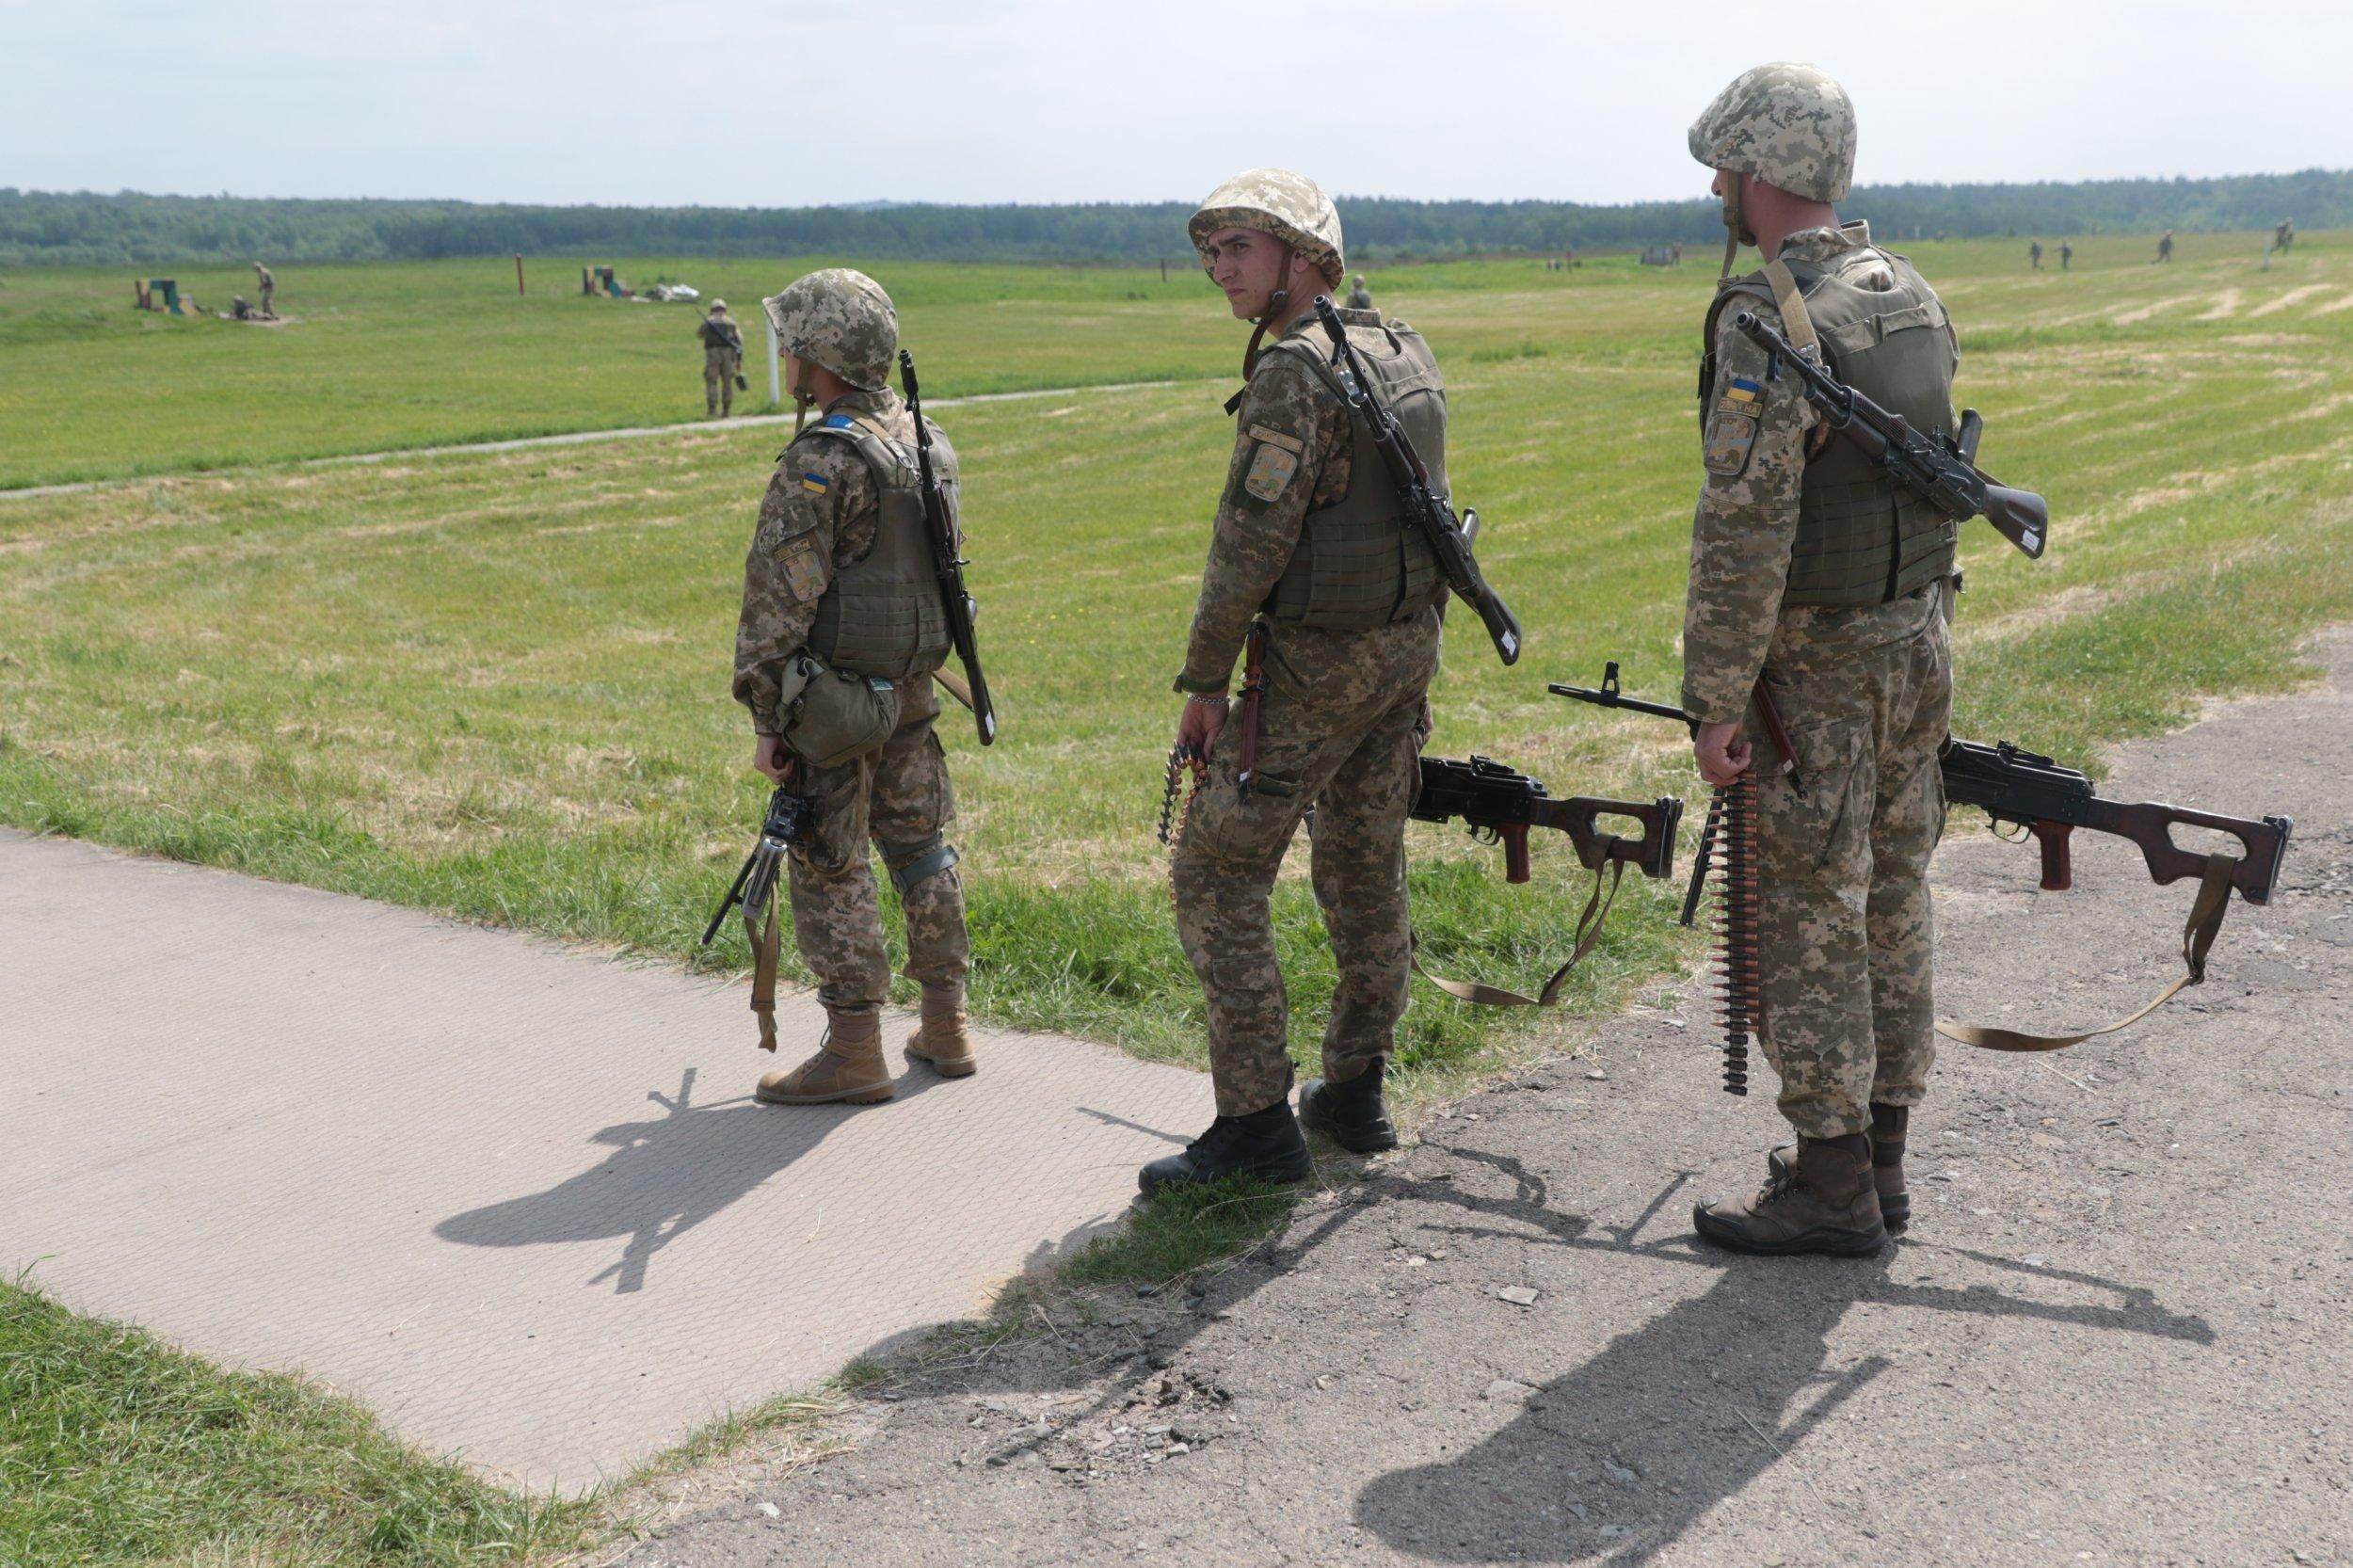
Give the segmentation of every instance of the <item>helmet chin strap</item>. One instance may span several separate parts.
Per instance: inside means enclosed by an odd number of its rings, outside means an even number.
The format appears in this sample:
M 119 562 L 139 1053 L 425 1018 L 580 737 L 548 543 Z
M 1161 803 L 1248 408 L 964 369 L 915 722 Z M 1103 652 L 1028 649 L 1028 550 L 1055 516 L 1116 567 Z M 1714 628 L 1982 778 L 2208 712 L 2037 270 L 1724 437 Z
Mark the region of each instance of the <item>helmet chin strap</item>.
M 1271 295 L 1265 311 L 1255 319 L 1254 333 L 1245 350 L 1244 362 L 1244 379 L 1248 380 L 1259 357 L 1261 344 L 1271 322 L 1286 309 L 1290 298 L 1289 283 L 1295 258 L 1294 248 L 1289 243 L 1283 243 L 1278 260 L 1277 286 Z
M 795 412 L 794 440 L 802 433 L 807 414 L 815 404 L 815 394 L 803 384 L 808 375 L 808 363 L 796 354 L 793 360 L 794 370 L 788 391 L 794 404 Z
M 1729 169 L 1722 171 L 1724 186 L 1721 201 L 1722 217 L 1726 230 L 1725 250 L 1720 278 L 1730 278 L 1741 239 L 1741 175 Z

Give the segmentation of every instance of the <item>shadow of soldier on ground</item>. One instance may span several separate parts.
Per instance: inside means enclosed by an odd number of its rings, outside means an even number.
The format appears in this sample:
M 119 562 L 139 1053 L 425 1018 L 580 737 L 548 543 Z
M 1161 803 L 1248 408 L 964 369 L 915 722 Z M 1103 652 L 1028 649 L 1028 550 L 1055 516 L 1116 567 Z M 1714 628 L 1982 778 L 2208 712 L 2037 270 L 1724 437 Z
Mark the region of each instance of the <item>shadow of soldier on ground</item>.
M 496 1203 L 449 1217 L 434 1227 L 437 1238 L 465 1245 L 506 1247 L 625 1238 L 619 1258 L 585 1282 L 597 1286 L 613 1279 L 616 1295 L 642 1290 L 653 1254 L 744 1196 L 815 1147 L 857 1107 L 794 1108 L 804 1113 L 783 1115 L 743 1096 L 699 1107 L 690 1102 L 697 1069 L 689 1067 L 675 1096 L 647 1093 L 666 1115 L 603 1128 L 588 1140 L 616 1149 L 603 1162 L 546 1191 Z M 910 1074 L 898 1086 L 902 1102 L 931 1085 L 929 1075 Z
M 1830 1339 L 1852 1306 L 1864 1304 L 2043 1320 L 2208 1344 L 2215 1336 L 2203 1320 L 2163 1310 L 2148 1289 L 1959 1249 L 1907 1243 L 1902 1247 L 2109 1295 L 2112 1301 L 2056 1302 L 2009 1294 L 1986 1283 L 1959 1288 L 1891 1280 L 1898 1246 L 1858 1260 L 1752 1258 L 1703 1248 L 1686 1235 L 1642 1243 L 1632 1239 L 1689 1180 L 1679 1175 L 1630 1226 L 1604 1227 L 1545 1207 L 1545 1183 L 1511 1159 L 1457 1147 L 1448 1152 L 1513 1177 L 1512 1198 L 1428 1194 L 1511 1224 L 1432 1224 L 1447 1235 L 1498 1237 L 1689 1265 L 1715 1272 L 1710 1288 L 1612 1340 L 1581 1367 L 1528 1395 L 1518 1418 L 1458 1458 L 1383 1475 L 1359 1492 L 1356 1521 L 1400 1550 L 1433 1560 L 1651 1561 L 1720 1503 L 1740 1493 L 1895 1363 L 1879 1354 L 1833 1368 Z M 1830 1515 L 1834 1504 L 1809 1485 L 1809 1508 Z

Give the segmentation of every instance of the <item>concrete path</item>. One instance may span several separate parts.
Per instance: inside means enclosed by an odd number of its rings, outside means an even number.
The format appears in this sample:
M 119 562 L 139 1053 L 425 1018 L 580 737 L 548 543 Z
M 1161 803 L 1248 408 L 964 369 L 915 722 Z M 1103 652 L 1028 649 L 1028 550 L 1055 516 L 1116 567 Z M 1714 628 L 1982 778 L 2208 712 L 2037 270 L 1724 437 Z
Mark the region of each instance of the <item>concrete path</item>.
M 996 1283 L 1083 1240 L 1128 1206 L 1137 1165 L 1199 1130 L 1212 1113 L 1206 1078 L 1066 1038 L 984 1032 L 980 1075 L 952 1083 L 911 1070 L 896 1101 L 872 1108 L 772 1109 L 746 1098 L 764 1069 L 744 988 L 339 896 L 0 832 L 0 1265 L 84 1312 L 135 1322 L 219 1363 L 301 1370 L 364 1401 L 404 1437 L 511 1480 L 573 1489 L 621 1471 L 727 1408 L 815 1384 L 910 1329 L 973 1313 Z M 787 997 L 778 1008 L 788 1064 L 823 1020 L 812 1000 Z
M 720 433 L 742 428 L 792 424 L 793 414 L 782 413 L 698 420 L 663 425 L 615 427 L 515 439 L 434 445 L 291 460 L 284 464 L 259 464 L 253 466 L 306 468 L 379 464 L 387 462 L 638 440 L 693 432 Z M 1142 390 L 1154 390 L 1187 384 L 1170 379 L 1134 383 L 1112 383 L 1072 388 L 1038 389 L 924 400 L 928 411 L 1002 402 L 1102 395 Z M 0 489 L 0 501 L 40 498 L 154 483 L 175 475 L 152 473 L 133 477 Z M 239 469 L 200 470 L 205 478 L 247 471 Z
M 1913 1131 L 1913 1229 L 1872 1260 L 1736 1258 L 1692 1242 L 1688 1214 L 1698 1193 L 1753 1188 L 1782 1127 L 1769 1096 L 1723 1096 L 1704 1001 L 1609 1021 L 1591 1053 L 1516 1074 L 1436 1120 L 1362 1184 L 1314 1196 L 1281 1237 L 1209 1282 L 1205 1295 L 1105 1296 L 1049 1338 L 919 1367 L 862 1411 L 856 1451 L 795 1474 L 756 1475 L 620 1554 L 629 1568 L 738 1568 L 814 1561 L 890 1565 L 1588 1563 L 1802 1567 L 2353 1564 L 2353 1249 L 2343 1220 L 2353 1176 L 2353 640 L 2328 641 L 2329 692 L 2228 708 L 2182 735 L 2123 749 L 2105 794 L 2297 819 L 2278 901 L 2229 913 L 2205 983 L 2135 1029 L 2040 1061 L 1948 1047 Z M 1961 1017 L 2051 1030 L 2120 1016 L 2171 976 L 2191 886 L 2153 887 L 2129 845 L 2079 834 L 2075 890 L 2039 894 L 2034 850 L 1968 831 L 1939 853 L 1940 1000 Z

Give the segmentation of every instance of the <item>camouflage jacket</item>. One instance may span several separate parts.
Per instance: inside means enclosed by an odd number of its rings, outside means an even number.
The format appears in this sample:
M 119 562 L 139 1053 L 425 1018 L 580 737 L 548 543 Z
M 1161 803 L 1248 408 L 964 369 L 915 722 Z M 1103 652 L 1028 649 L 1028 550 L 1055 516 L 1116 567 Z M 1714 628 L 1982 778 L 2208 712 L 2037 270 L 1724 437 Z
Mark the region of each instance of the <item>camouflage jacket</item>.
M 706 348 L 725 348 L 739 355 L 744 351 L 740 328 L 732 319 L 706 316 L 698 326 L 698 336 Z
M 784 719 L 776 710 L 781 666 L 808 638 L 823 596 L 840 569 L 861 559 L 873 547 L 881 493 L 872 472 L 848 441 L 806 433 L 781 455 L 762 503 L 747 559 L 734 664 L 733 696 L 749 709 L 756 733 L 781 734 Z M 912 417 L 895 392 L 877 392 L 853 391 L 824 411 L 860 414 L 896 440 L 914 443 Z
M 1352 415 L 1334 391 L 1293 354 L 1262 353 L 1243 394 L 1226 485 L 1217 512 L 1184 666 L 1174 686 L 1186 694 L 1225 691 L 1252 622 L 1297 549 L 1306 513 L 1337 501 L 1349 488 L 1353 451 Z M 1297 465 L 1257 465 L 1255 456 L 1264 444 L 1297 451 Z M 1282 334 L 1287 339 L 1320 330 L 1313 312 L 1304 312 Z M 1344 310 L 1342 319 L 1353 325 L 1379 325 L 1372 313 Z
M 1717 370 L 1711 398 L 1720 403 L 1756 388 L 1734 411 L 1754 421 L 1746 453 L 1711 451 L 1694 518 L 1684 634 L 1683 706 L 1704 722 L 1727 723 L 1741 720 L 1783 615 L 1782 599 L 1796 532 L 1808 435 L 1820 421 L 1794 376 L 1769 377 L 1765 350 L 1732 326 L 1734 312 L 1719 317 L 1715 344 Z M 1870 243 L 1867 224 L 1803 231 L 1785 239 L 1779 253 L 1784 259 L 1826 259 Z M 1780 314 L 1770 303 L 1743 301 L 1743 307 L 1779 328 Z M 1704 424 L 1712 425 L 1716 408 L 1702 410 Z

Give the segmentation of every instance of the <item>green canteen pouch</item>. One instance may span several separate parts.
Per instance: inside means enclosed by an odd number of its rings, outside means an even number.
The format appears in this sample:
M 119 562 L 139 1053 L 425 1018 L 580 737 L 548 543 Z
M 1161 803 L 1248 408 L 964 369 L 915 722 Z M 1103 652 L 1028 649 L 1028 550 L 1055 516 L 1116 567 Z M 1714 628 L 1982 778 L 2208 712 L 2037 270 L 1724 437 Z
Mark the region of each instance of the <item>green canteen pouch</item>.
M 782 738 L 787 747 L 811 768 L 828 768 L 847 763 L 882 747 L 898 726 L 898 698 L 891 681 L 830 667 L 804 651 L 793 658 L 784 685 L 789 693 L 797 680 L 798 694 L 788 697 L 784 706 L 789 717 Z

